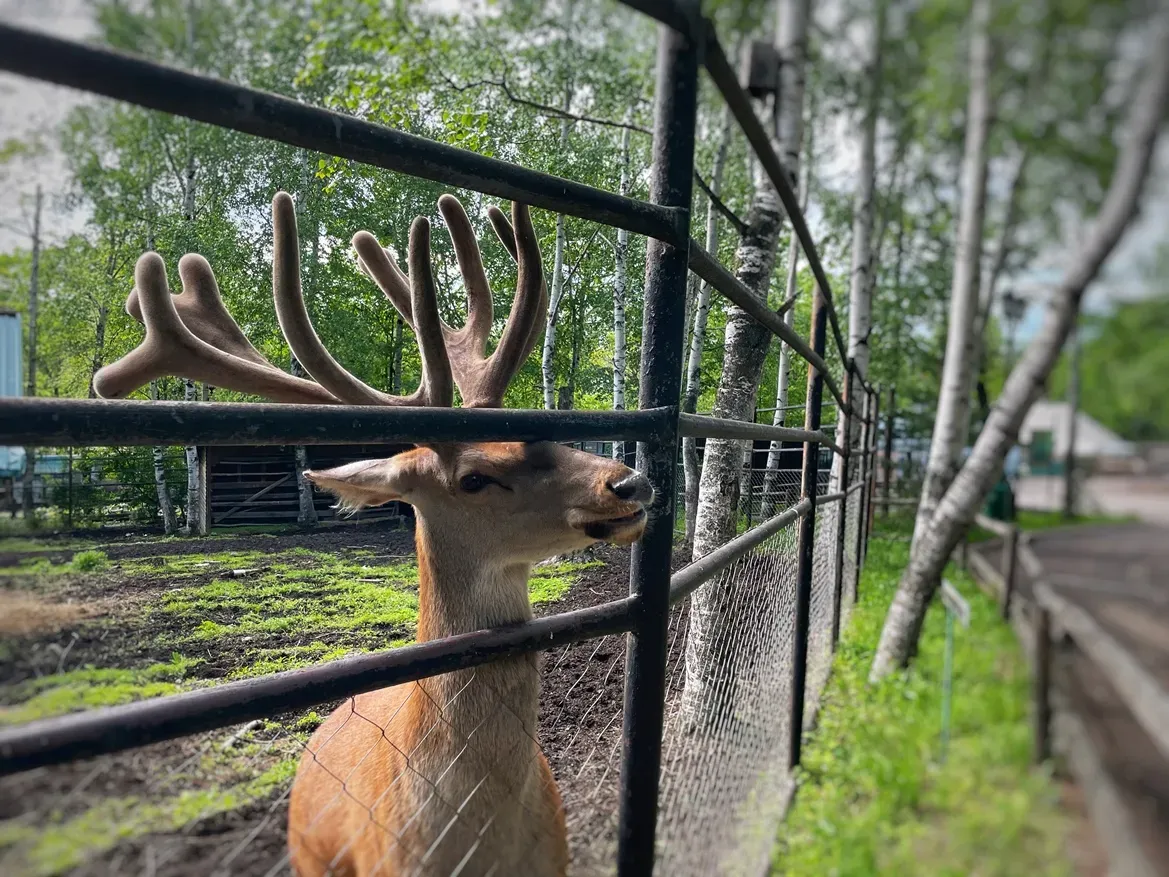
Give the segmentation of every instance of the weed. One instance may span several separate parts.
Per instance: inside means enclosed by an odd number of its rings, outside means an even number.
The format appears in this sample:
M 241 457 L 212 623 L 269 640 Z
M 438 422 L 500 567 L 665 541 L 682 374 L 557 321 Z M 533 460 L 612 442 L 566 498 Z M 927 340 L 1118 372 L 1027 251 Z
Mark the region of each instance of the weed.
M 109 558 L 105 552 L 97 549 L 89 549 L 75 553 L 70 566 L 73 571 L 81 573 L 95 572 L 105 569 L 109 566 Z

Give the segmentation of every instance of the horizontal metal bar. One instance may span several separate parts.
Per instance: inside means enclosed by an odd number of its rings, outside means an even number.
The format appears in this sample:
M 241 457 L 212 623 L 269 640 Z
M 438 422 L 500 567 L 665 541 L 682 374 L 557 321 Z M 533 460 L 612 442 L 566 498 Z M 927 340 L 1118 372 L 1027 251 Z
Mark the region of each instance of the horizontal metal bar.
M 670 603 L 674 604 L 687 596 L 702 584 L 724 570 L 752 549 L 810 511 L 813 502 L 806 497 L 794 506 L 751 529 L 673 574 L 670 586 Z
M 844 500 L 848 493 L 842 491 L 816 497 L 816 507 L 819 508 Z
M 800 242 L 813 275 L 824 294 L 834 338 L 842 360 L 848 361 L 848 354 L 833 303 L 832 292 L 794 189 L 791 176 L 775 152 L 768 136 L 751 105 L 750 99 L 741 86 L 712 26 L 708 22 L 704 60 L 707 71 L 723 96 L 776 189 L 788 215 L 793 230 Z
M 859 490 L 866 486 L 866 481 L 862 480 L 852 485 L 847 489 L 846 493 L 850 494 Z M 893 500 L 887 499 L 883 502 L 903 502 L 900 500 Z M 919 500 L 911 500 L 911 502 L 916 505 Z
M 276 141 L 626 229 L 684 247 L 688 231 L 687 212 L 642 202 L 325 109 L 311 106 L 264 91 L 189 72 L 108 49 L 95 47 L 0 23 L 0 69 Z
M 828 368 L 827 364 L 796 331 L 783 320 L 782 316 L 773 311 L 699 243 L 691 238 L 688 262 L 690 269 L 754 319 L 768 329 L 824 375 L 825 382 L 842 410 L 850 410 Z
M 0 399 L 0 445 L 33 446 L 240 445 L 317 445 L 361 443 L 402 444 L 426 441 L 636 440 L 649 442 L 672 434 L 674 408 L 659 408 L 640 411 L 545 411 L 541 410 L 432 408 L 112 400 L 34 399 Z
M 683 414 L 679 415 L 679 434 L 685 437 L 695 437 L 807 442 L 812 442 L 824 445 L 832 445 L 832 439 L 825 433 L 715 417 L 706 415 Z
M 291 711 L 523 653 L 547 649 L 632 629 L 636 614 L 637 598 L 628 598 L 510 626 L 474 632 L 390 650 L 332 661 L 303 669 L 279 673 L 127 705 L 94 710 L 34 722 L 0 731 L 0 776 L 44 766 L 119 751 Z

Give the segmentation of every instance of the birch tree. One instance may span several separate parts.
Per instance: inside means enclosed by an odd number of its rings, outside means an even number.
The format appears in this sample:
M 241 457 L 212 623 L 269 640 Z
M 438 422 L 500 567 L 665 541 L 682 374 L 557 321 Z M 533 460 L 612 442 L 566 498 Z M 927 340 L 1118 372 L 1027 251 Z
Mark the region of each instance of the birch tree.
M 627 263 L 629 236 L 627 229 L 622 228 L 617 231 L 614 251 L 613 318 L 613 410 L 625 410 L 626 340 L 626 327 L 625 314 L 627 287 Z M 620 194 L 627 197 L 630 189 L 630 142 L 632 130 L 629 126 L 622 130 L 621 147 Z M 625 442 L 614 442 L 612 450 L 614 460 L 624 460 Z M 631 111 L 626 118 L 627 123 L 631 121 L 632 115 Z
M 1151 47 L 1136 93 L 1129 103 L 1129 125 L 1105 197 L 1089 236 L 1070 258 L 1067 270 L 1050 294 L 1043 323 L 1011 374 L 971 453 L 943 494 L 916 545 L 887 615 L 869 677 L 875 682 L 908 662 L 919 638 L 926 611 L 950 555 L 994 484 L 1009 449 L 1016 443 L 1023 420 L 1045 386 L 1077 318 L 1083 295 L 1135 216 L 1158 137 L 1169 108 L 1169 54 L 1162 49 L 1169 38 L 1169 5 L 1160 5 L 1148 40 Z
M 35 202 L 30 239 L 32 252 L 28 291 L 27 368 L 26 395 L 30 398 L 35 397 L 37 392 L 38 311 L 40 299 L 40 258 L 42 245 L 41 226 L 43 203 L 43 190 L 39 184 L 35 191 Z M 22 511 L 27 525 L 34 521 L 34 485 L 36 454 L 36 447 L 26 447 L 25 452 L 25 468 L 22 479 Z
M 693 322 L 687 361 L 685 387 L 682 399 L 682 410 L 687 413 L 695 413 L 701 386 L 701 368 L 713 287 L 704 281 L 700 285 L 694 309 Z M 684 491 L 685 518 L 684 537 L 687 545 L 693 546 L 699 494 L 699 462 L 696 438 L 686 436 L 683 440 Z M 720 196 L 724 172 L 730 145 L 733 121 L 733 116 L 728 106 L 722 114 L 715 157 L 712 164 L 709 185 L 715 196 Z M 704 246 L 708 252 L 715 253 L 718 247 L 718 211 L 713 199 L 708 199 Z
M 992 50 L 990 31 L 991 17 L 991 0 L 974 0 L 970 16 L 969 89 L 961 180 L 961 202 L 956 237 L 956 255 L 951 294 L 947 338 L 937 410 L 926 471 L 915 523 L 913 546 L 921 538 L 941 497 L 951 482 L 965 444 L 972 385 L 973 334 L 978 301 L 987 177 L 987 145 L 993 110 L 990 89 Z
M 711 713 L 715 698 L 734 697 L 734 657 L 717 647 L 726 640 L 732 623 L 748 623 L 728 610 L 728 595 L 718 579 L 699 588 L 691 598 L 686 654 L 686 677 L 682 714 L 689 723 Z M 705 445 L 692 556 L 699 558 L 728 541 L 736 532 L 744 446 L 742 441 L 711 439 Z M 784 74 L 774 109 L 773 146 L 779 155 L 789 157 L 800 145 L 809 6 L 809 0 L 781 0 L 777 5 L 775 42 Z M 716 417 L 752 421 L 762 367 L 769 347 L 770 332 L 733 305 L 727 311 L 724 360 L 713 411 Z M 754 167 L 755 189 L 736 255 L 738 279 L 763 301 L 767 299 L 775 264 L 777 246 L 784 213 L 777 193 L 759 166 Z

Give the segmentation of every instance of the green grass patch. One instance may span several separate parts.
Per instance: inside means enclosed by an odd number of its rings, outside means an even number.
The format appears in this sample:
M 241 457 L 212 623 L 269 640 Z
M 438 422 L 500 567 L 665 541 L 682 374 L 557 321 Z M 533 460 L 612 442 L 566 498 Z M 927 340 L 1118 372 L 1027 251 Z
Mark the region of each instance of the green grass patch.
M 74 868 L 121 843 L 151 833 L 178 831 L 191 824 L 218 814 L 237 809 L 270 797 L 290 782 L 295 773 L 298 759 L 288 757 L 251 780 L 223 788 L 187 791 L 156 801 L 144 800 L 135 796 L 108 799 L 73 818 L 45 826 L 33 826 L 14 819 L 0 824 L 0 848 L 24 861 L 19 873 L 34 877 L 52 877 Z
M 201 661 L 175 654 L 170 661 L 136 669 L 95 668 L 91 666 L 39 677 L 20 683 L 5 691 L 4 696 L 12 705 L 0 707 L 0 726 L 17 724 L 85 709 L 123 704 L 148 698 L 178 692 L 180 684 Z
M 529 594 L 532 604 L 536 604 L 558 600 L 564 596 L 576 581 L 580 572 L 586 569 L 604 566 L 601 561 L 591 561 L 589 562 L 565 562 L 537 567 L 533 571 L 529 583 Z
M 72 571 L 82 573 L 101 571 L 109 567 L 110 563 L 108 556 L 104 551 L 96 549 L 88 549 L 75 553 L 70 564 Z
M 950 569 L 946 576 L 968 598 L 973 612 L 969 630 L 956 629 L 951 744 L 945 764 L 939 759 L 945 611 L 937 600 L 928 612 L 918 656 L 910 669 L 871 687 L 866 678 L 884 618 L 908 558 L 908 542 L 875 538 L 870 545 L 857 606 L 842 639 L 814 732 L 804 752 L 799 791 L 780 836 L 773 865 L 774 875 L 984 875 L 1063 875 L 1073 873 L 1065 852 L 1072 822 L 1060 809 L 1058 791 L 1046 772 L 1031 767 L 1027 666 L 1011 630 L 999 620 L 997 607 L 963 574 Z

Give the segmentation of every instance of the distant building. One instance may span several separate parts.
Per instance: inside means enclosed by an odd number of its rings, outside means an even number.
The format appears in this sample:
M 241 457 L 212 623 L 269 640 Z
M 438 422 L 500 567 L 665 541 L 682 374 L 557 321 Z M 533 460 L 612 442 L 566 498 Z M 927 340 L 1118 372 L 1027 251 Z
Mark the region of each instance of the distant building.
M 1024 449 L 1025 470 L 1031 474 L 1060 474 L 1068 457 L 1071 421 L 1069 404 L 1062 401 L 1041 400 L 1035 403 L 1025 418 L 1020 431 L 1019 443 Z M 1075 458 L 1079 461 L 1104 466 L 1134 457 L 1137 452 L 1136 446 L 1109 430 L 1083 411 L 1078 411 L 1075 422 Z

